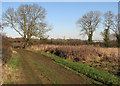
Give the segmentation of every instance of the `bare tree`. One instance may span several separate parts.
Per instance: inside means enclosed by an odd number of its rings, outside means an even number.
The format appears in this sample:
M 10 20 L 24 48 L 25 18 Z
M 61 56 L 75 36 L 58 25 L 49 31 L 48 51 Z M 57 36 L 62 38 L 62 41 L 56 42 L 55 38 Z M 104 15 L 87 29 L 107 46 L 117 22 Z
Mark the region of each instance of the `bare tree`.
M 111 29 L 113 31 L 116 38 L 118 42 L 119 45 L 120 41 L 120 15 L 119 13 L 117 17 L 117 14 L 115 17 L 114 15 L 113 26 Z M 118 16 L 119 16 L 119 17 L 118 18 Z
M 3 27 L 1 21 L 0 23 L 0 39 L 2 37 L 2 33 Z
M 101 16 L 100 18 L 101 14 L 101 13 L 97 11 L 90 11 L 90 12 L 82 16 L 82 18 L 80 18 L 77 22 L 77 23 L 81 29 L 81 32 L 84 32 L 81 34 L 84 34 L 88 36 L 88 42 L 92 43 L 90 42 L 92 42 L 92 37 L 94 32 L 98 26 L 101 20 Z
M 23 47 L 25 47 L 33 36 L 35 37 L 39 37 L 38 36 L 40 33 L 39 34 L 40 30 L 42 35 L 43 34 L 42 31 L 44 32 L 45 28 L 44 30 L 45 27 L 47 31 L 46 32 L 50 30 L 47 30 L 47 25 L 44 20 L 46 15 L 46 13 L 45 9 L 40 6 L 40 7 L 37 5 L 36 4 L 32 5 L 29 5 L 25 4 L 27 5 L 22 5 L 16 10 L 12 9 L 14 8 L 9 8 L 3 15 L 3 21 L 4 25 L 9 26 L 15 30 L 17 32 L 23 37 L 25 41 L 25 46 Z M 43 25 L 44 23 L 44 27 Z
M 105 13 L 104 16 L 104 23 L 103 23 L 105 28 L 104 29 L 104 36 L 105 46 L 108 47 L 109 45 L 110 37 L 109 39 L 110 35 L 110 29 L 114 28 L 113 27 L 113 23 L 114 15 L 111 11 L 109 11 Z
M 40 29 L 38 34 L 38 38 L 39 38 L 41 39 L 39 40 L 44 39 L 49 37 L 49 35 L 45 35 L 47 34 L 45 33 L 49 31 L 53 28 L 49 27 L 49 29 L 45 27 L 48 25 L 44 23 L 41 23 L 41 28 L 43 29 Z

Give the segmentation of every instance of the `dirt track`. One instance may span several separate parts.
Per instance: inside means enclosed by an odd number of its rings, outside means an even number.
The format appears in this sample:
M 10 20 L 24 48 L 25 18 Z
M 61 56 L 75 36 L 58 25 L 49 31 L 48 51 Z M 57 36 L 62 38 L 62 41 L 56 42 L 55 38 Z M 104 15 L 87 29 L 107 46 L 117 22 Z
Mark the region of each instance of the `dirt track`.
M 69 71 L 66 69 L 62 67 L 58 64 L 56 64 L 53 60 L 38 53 L 32 52 L 27 50 L 17 49 L 16 50 L 20 56 L 19 57 L 20 64 L 20 68 L 23 73 L 23 75 L 25 79 L 24 83 L 29 84 L 27 83 L 32 84 L 86 84 L 89 82 L 86 79 L 73 73 L 74 72 Z

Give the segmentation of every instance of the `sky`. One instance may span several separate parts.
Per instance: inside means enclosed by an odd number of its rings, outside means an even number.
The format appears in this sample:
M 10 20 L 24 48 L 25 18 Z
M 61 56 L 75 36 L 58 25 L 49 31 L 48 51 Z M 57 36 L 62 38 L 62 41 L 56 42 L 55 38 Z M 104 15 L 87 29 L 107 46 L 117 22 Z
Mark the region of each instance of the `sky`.
M 41 6 L 46 9 L 47 12 L 46 19 L 45 19 L 47 23 L 51 26 L 52 26 L 52 30 L 46 34 L 50 35 L 49 36 L 49 38 L 64 38 L 64 35 L 68 40 L 69 38 L 76 39 L 81 39 L 86 40 L 87 38 L 87 36 L 80 36 L 80 29 L 76 24 L 77 20 L 83 16 L 85 14 L 91 11 L 99 11 L 103 14 L 108 11 L 111 10 L 116 16 L 118 12 L 118 3 L 116 2 L 2 2 L 2 14 L 5 13 L 8 8 L 14 8 L 16 11 L 18 7 L 23 4 L 39 4 L 37 5 Z M 98 29 L 96 29 L 95 33 L 94 31 L 93 40 L 101 40 L 103 39 L 101 35 L 99 34 L 105 29 L 102 26 L 102 24 L 100 24 Z M 5 28 L 4 33 L 5 33 L 10 37 L 20 37 L 20 36 L 16 31 L 15 33 L 14 29 L 7 27 L 9 28 Z

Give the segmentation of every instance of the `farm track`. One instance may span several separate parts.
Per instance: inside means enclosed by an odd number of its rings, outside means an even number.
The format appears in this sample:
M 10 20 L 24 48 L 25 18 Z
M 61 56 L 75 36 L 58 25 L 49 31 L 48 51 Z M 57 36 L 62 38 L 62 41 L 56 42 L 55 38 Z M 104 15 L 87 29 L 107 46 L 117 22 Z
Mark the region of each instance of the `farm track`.
M 20 49 L 16 49 L 17 53 L 18 51 L 19 56 L 20 68 L 22 72 L 25 79 L 24 83 L 26 84 L 30 83 L 28 84 L 88 84 L 88 81 L 84 78 L 73 73 L 74 72 L 69 71 L 66 69 L 62 67 L 58 64 L 55 63 L 52 59 L 42 55 L 41 54 L 26 50 Z

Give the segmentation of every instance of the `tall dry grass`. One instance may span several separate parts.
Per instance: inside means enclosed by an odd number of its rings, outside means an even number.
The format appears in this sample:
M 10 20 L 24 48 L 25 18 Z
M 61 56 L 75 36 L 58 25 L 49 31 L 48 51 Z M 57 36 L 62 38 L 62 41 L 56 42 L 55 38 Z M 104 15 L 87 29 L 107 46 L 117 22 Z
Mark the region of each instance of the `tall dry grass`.
M 6 63 L 10 60 L 12 55 L 11 44 L 8 39 L 7 37 L 3 36 L 2 39 L 2 64 L 4 65 Z
M 84 60 L 86 61 L 91 60 L 89 61 L 93 60 L 91 61 L 96 60 L 106 60 L 112 62 L 118 62 L 118 48 L 104 48 L 85 45 L 74 46 L 68 45 L 34 45 L 29 47 L 26 49 L 31 50 L 39 50 L 44 51 L 48 53 L 55 54 L 63 58 L 71 60 L 75 60 L 76 57 L 77 59 L 78 57 L 79 61 L 84 61 Z

